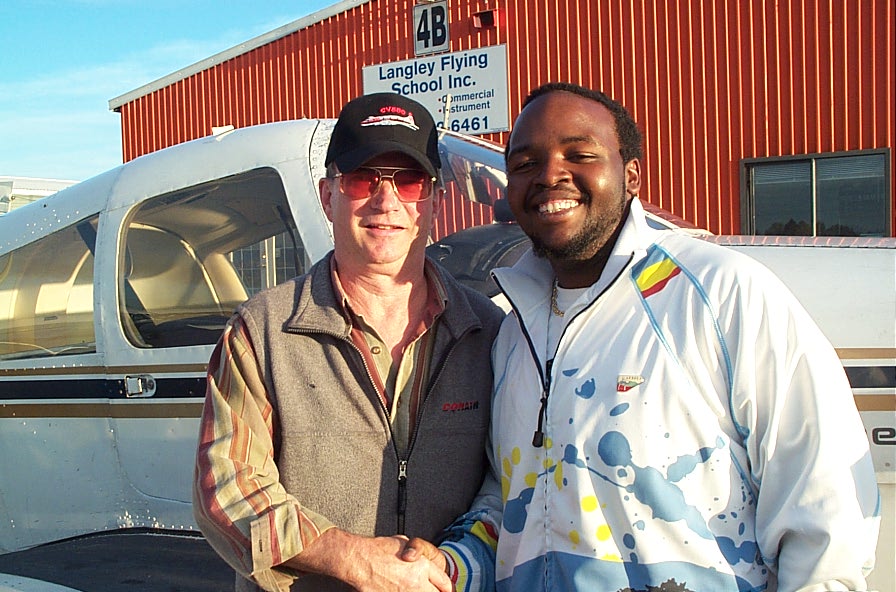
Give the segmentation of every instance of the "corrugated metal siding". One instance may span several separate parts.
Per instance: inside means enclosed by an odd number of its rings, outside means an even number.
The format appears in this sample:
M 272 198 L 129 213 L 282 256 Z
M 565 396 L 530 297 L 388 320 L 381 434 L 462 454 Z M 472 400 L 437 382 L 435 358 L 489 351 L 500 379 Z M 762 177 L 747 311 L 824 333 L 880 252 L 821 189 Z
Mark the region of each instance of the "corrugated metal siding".
M 894 0 L 681 0 L 673 3 L 650 0 L 553 0 L 544 2 L 474 0 L 449 3 L 452 51 L 506 43 L 508 50 L 510 116 L 513 120 L 528 89 L 547 81 L 567 80 L 603 90 L 630 108 L 646 135 L 643 198 L 713 232 L 727 234 L 740 232 L 739 161 L 746 158 L 894 147 L 894 66 Z M 121 105 L 124 160 L 173 144 L 209 134 L 212 126 L 231 124 L 238 127 L 290 118 L 335 116 L 343 103 L 362 92 L 362 67 L 413 57 L 412 0 L 381 0 L 360 5 Z M 479 219 L 473 210 L 446 212 L 439 222 L 439 234 Z M 494 29 L 474 29 L 471 14 L 486 9 L 499 9 L 504 23 Z M 494 141 L 505 142 L 507 133 L 492 135 Z

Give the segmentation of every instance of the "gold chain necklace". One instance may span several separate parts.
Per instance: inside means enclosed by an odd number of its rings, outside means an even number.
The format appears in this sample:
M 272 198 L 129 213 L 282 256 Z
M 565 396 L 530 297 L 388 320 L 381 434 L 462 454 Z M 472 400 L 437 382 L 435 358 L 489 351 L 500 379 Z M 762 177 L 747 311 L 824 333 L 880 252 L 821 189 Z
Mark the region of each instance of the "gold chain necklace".
M 551 296 L 551 309 L 553 313 L 557 316 L 562 317 L 564 316 L 564 311 L 560 310 L 557 303 L 558 295 L 558 281 L 555 277 L 553 284 Z

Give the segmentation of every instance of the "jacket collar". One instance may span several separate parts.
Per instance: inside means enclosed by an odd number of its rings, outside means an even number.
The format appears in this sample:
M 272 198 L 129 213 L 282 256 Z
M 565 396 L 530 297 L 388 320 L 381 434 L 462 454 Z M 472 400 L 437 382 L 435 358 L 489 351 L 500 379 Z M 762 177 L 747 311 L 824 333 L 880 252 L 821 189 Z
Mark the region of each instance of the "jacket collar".
M 548 304 L 555 275 L 547 259 L 535 256 L 530 248 L 512 268 L 496 268 L 492 273 L 498 283 L 519 314 L 526 318 L 541 311 Z M 631 201 L 629 211 L 618 238 L 614 245 L 607 263 L 600 277 L 580 298 L 574 308 L 591 301 L 608 288 L 628 265 L 644 257 L 649 246 L 657 240 L 659 231 L 649 227 L 639 198 L 635 197 Z

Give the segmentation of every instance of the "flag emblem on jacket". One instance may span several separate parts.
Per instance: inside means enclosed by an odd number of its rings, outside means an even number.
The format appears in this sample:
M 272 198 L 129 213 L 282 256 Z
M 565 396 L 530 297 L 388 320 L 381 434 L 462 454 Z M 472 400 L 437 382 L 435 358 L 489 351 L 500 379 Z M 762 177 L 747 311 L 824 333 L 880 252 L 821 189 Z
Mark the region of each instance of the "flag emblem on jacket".
M 681 268 L 670 258 L 666 256 L 661 250 L 656 250 L 650 255 L 649 259 L 638 274 L 635 281 L 644 298 L 646 298 L 662 290 L 670 280 L 681 272 Z
M 625 392 L 643 383 L 645 379 L 641 376 L 635 375 L 619 375 L 617 381 L 617 392 Z

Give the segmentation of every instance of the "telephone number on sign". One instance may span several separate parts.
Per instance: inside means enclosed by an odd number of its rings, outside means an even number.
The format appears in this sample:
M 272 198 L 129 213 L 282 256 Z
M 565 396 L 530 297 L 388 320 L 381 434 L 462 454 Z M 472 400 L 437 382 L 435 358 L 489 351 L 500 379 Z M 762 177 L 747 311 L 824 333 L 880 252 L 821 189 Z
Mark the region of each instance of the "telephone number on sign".
M 488 116 L 477 116 L 461 119 L 454 119 L 450 121 L 449 127 L 452 131 L 459 132 L 472 132 L 483 131 L 489 129 Z M 445 127 L 441 121 L 438 126 Z

